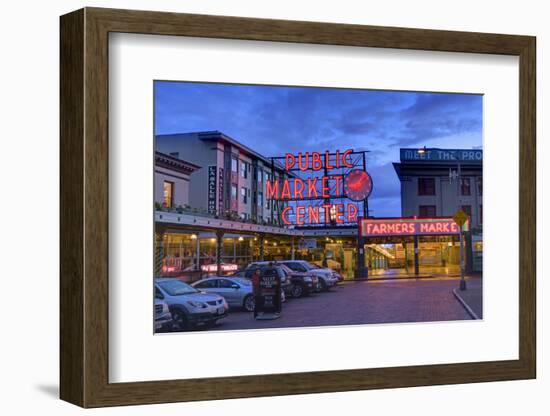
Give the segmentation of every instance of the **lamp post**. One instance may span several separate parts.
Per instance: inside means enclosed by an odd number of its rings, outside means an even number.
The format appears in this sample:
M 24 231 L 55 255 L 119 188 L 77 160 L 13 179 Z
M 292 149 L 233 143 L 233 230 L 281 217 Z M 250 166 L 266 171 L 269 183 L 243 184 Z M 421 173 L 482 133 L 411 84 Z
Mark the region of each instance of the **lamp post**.
M 428 149 L 424 146 L 423 148 L 417 149 L 417 154 L 422 155 L 426 154 L 430 150 L 444 151 L 448 155 L 456 162 L 457 166 L 456 181 L 457 179 L 457 211 L 461 209 L 461 197 L 460 199 L 461 191 L 461 165 L 460 160 L 454 153 L 444 149 L 436 148 L 430 148 Z M 464 239 L 462 226 L 460 226 L 459 236 L 460 240 L 460 272 L 461 276 L 459 289 L 462 291 L 466 290 L 467 286 L 466 286 L 464 266 Z M 450 174 L 449 174 L 451 182 L 454 175 Z

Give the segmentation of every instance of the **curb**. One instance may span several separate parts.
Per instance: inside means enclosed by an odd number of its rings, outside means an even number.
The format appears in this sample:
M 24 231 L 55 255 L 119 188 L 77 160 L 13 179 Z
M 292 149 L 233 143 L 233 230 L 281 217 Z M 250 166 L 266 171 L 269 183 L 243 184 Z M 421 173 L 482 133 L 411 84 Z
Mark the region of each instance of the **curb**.
M 471 317 L 472 319 L 476 320 L 480 320 L 479 316 L 474 312 L 458 293 L 456 288 L 452 290 L 453 294 L 455 297 L 464 308 Z
M 420 275 L 418 276 L 411 276 L 389 277 L 374 277 L 362 278 L 344 279 L 343 282 L 359 282 L 374 281 L 391 280 L 389 281 L 396 280 L 407 280 L 428 279 L 435 278 L 435 276 L 431 275 Z

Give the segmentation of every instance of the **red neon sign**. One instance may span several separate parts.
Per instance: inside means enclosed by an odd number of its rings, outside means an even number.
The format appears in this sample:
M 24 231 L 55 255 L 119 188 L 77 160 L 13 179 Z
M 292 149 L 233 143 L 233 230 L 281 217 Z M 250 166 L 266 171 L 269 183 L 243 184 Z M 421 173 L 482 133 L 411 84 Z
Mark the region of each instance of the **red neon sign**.
M 328 170 L 334 169 L 338 169 L 342 167 L 352 168 L 355 166 L 348 161 L 348 157 L 353 151 L 351 148 L 342 153 L 338 150 L 336 151 L 333 165 L 330 160 L 331 155 L 327 149 L 322 156 L 320 152 L 315 152 L 302 154 L 301 152 L 296 155 L 289 153 L 285 154 L 285 170 L 289 171 L 297 167 L 301 171 L 307 171 L 309 170 L 318 171 L 325 168 Z
M 359 235 L 363 237 L 390 236 L 403 236 L 426 235 L 452 235 L 460 233 L 460 227 L 456 224 L 452 218 L 406 219 L 408 218 L 399 218 L 397 219 L 361 219 L 359 226 Z
M 225 272 L 238 270 L 238 264 L 224 263 L 222 264 L 221 265 L 221 271 Z M 217 272 L 217 265 L 218 264 L 215 263 L 211 264 L 205 264 L 201 265 L 201 270 L 204 272 Z
M 325 204 L 318 206 L 296 204 L 296 207 L 288 206 L 283 209 L 282 214 L 282 220 L 285 225 L 293 225 L 316 224 L 324 223 L 327 224 L 333 222 L 337 224 L 352 223 L 357 221 L 358 210 L 356 204 L 346 204 L 338 203 L 336 204 Z M 295 214 L 295 220 L 293 221 L 289 218 Z
M 334 204 L 326 202 L 322 204 L 301 203 L 297 201 L 320 199 L 327 200 L 334 198 L 345 198 L 355 201 L 363 201 L 370 193 L 372 183 L 370 177 L 366 172 L 355 169 L 351 160 L 352 148 L 342 152 L 338 150 L 334 153 L 326 152 L 301 152 L 296 155 L 287 153 L 284 158 L 284 166 L 286 171 L 325 171 L 324 176 L 314 176 L 307 178 L 294 177 L 285 179 L 274 179 L 266 181 L 266 198 L 278 201 L 296 201 L 296 203 L 285 207 L 282 212 L 282 220 L 285 225 L 324 224 L 340 224 L 357 222 L 358 208 L 354 203 L 338 203 Z M 354 169 L 347 174 L 328 174 L 331 169 Z M 367 178 L 368 190 L 363 184 Z M 352 171 L 355 175 L 353 178 L 349 177 Z M 357 173 L 363 173 L 362 178 Z

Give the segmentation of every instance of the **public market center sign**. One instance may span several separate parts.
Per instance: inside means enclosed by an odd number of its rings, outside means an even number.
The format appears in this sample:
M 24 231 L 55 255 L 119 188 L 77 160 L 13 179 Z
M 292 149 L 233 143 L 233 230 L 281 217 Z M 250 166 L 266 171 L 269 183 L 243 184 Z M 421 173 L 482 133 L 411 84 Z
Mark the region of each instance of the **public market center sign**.
M 288 178 L 282 179 L 271 178 L 266 184 L 266 198 L 276 201 L 295 201 L 282 209 L 282 220 L 285 225 L 324 224 L 335 224 L 356 223 L 358 215 L 358 205 L 354 202 L 365 201 L 371 193 L 373 184 L 370 175 L 363 169 L 357 169 L 351 160 L 353 153 L 352 148 L 342 152 L 338 150 L 334 153 L 327 152 L 308 152 L 295 154 L 287 153 L 284 159 L 284 169 L 288 174 Z M 333 203 L 332 200 L 346 198 L 348 203 Z M 301 173 L 300 177 L 293 172 Z

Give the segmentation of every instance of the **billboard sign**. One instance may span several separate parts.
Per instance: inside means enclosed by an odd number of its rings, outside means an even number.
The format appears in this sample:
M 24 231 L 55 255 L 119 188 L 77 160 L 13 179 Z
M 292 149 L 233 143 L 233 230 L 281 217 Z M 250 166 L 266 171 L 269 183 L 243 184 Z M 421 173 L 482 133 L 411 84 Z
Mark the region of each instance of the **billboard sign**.
M 437 162 L 467 162 L 482 163 L 483 157 L 483 151 L 480 149 L 436 149 L 430 148 L 422 149 L 423 151 L 419 153 L 419 149 L 403 148 L 400 151 L 400 158 L 401 162 L 412 161 Z

